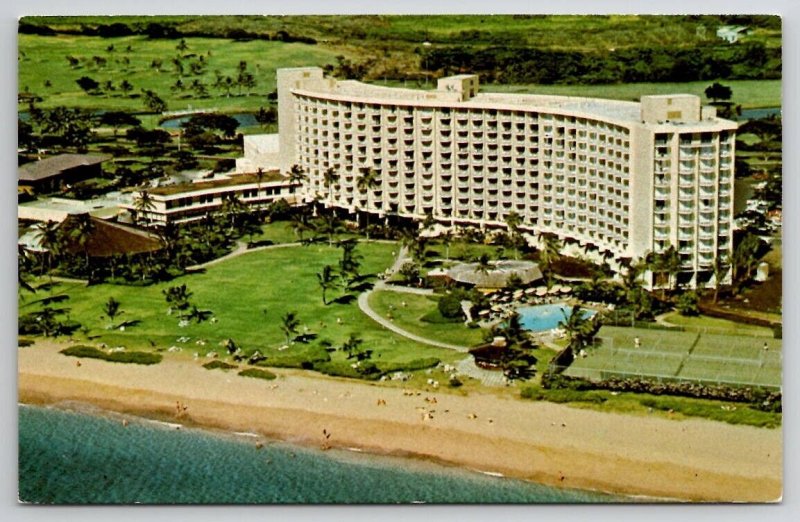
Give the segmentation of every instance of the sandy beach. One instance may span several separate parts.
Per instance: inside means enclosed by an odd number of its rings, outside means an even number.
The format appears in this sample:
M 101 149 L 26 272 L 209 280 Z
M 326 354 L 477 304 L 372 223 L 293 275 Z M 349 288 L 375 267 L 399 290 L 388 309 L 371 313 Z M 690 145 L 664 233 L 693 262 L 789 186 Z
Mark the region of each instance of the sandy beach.
M 433 391 L 419 392 L 321 376 L 294 370 L 275 370 L 279 378 L 273 381 L 239 377 L 234 372 L 210 371 L 185 355 L 166 354 L 162 363 L 152 366 L 113 363 L 69 357 L 57 353 L 67 345 L 44 341 L 18 350 L 19 402 L 34 404 L 57 404 L 74 400 L 112 411 L 237 432 L 253 432 L 267 437 L 316 446 L 355 447 L 370 452 L 415 456 L 482 471 L 498 473 L 550 485 L 680 500 L 758 502 L 779 500 L 782 494 L 782 430 L 737 426 L 703 420 L 671 420 L 659 417 L 625 415 L 581 409 L 543 402 L 525 401 L 479 393 L 466 396 Z

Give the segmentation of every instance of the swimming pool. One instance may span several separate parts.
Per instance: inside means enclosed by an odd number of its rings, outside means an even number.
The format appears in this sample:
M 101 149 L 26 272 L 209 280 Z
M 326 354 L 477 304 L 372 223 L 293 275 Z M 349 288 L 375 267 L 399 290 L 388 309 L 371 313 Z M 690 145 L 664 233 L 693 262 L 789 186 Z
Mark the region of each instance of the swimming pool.
M 564 313 L 568 318 L 571 314 L 572 306 L 563 304 L 552 304 L 521 307 L 517 309 L 522 327 L 529 331 L 538 332 L 550 330 L 558 327 L 558 324 L 564 320 Z M 590 317 L 597 312 L 591 310 L 583 309 L 582 314 L 586 317 Z

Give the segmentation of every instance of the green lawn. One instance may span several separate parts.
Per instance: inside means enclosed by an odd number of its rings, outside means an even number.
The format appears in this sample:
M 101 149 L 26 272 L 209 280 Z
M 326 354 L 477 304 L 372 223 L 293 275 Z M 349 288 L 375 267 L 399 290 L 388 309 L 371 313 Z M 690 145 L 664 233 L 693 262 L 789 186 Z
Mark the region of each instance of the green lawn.
M 688 317 L 684 316 L 677 312 L 674 312 L 664 317 L 668 323 L 684 327 L 688 330 L 697 331 L 705 333 L 738 335 L 739 334 L 751 336 L 761 336 L 771 338 L 773 337 L 773 332 L 770 328 L 734 322 L 729 320 L 705 316 Z
M 386 331 L 358 310 L 356 303 L 323 305 L 315 274 L 326 264 L 337 264 L 341 250 L 323 245 L 312 245 L 263 250 L 246 254 L 210 267 L 204 273 L 188 275 L 169 282 L 145 287 L 132 287 L 103 284 L 87 287 L 75 284 L 60 284 L 55 291 L 68 294 L 70 298 L 63 306 L 70 308 L 70 317 L 89 329 L 89 335 L 112 346 L 147 347 L 152 343 L 161 348 L 179 346 L 190 353 L 222 350 L 220 342 L 230 337 L 248 352 L 257 349 L 268 355 L 290 356 L 294 353 L 320 351 L 320 341 L 327 340 L 339 347 L 352 333 L 364 340 L 362 348 L 374 350 L 373 360 L 377 362 L 404 362 L 427 357 L 436 357 L 450 363 L 464 355 L 451 351 L 420 345 Z M 162 294 L 163 288 L 184 283 L 193 294 L 190 300 L 200 309 L 212 311 L 217 322 L 193 323 L 181 329 L 175 315 L 167 315 L 167 305 Z M 377 273 L 393 263 L 392 252 L 396 245 L 384 243 L 361 243 L 356 251 L 363 256 L 361 273 Z M 279 327 L 282 315 L 295 310 L 301 322 L 300 333 L 305 330 L 319 336 L 309 345 L 295 344 L 283 351 L 277 350 L 286 342 Z M 123 331 L 105 329 L 109 321 L 102 316 L 103 304 L 112 296 L 120 302 L 124 313 L 116 322 L 137 320 L 141 323 Z M 21 315 L 36 309 L 29 294 L 25 294 L 25 301 L 20 303 Z M 345 355 L 336 352 L 333 359 L 343 359 Z M 188 342 L 178 342 L 180 337 L 189 337 Z M 331 292 L 328 298 L 337 297 L 339 293 Z
M 342 53 L 326 47 L 305 44 L 258 40 L 243 42 L 217 38 L 185 38 L 188 48 L 181 52 L 176 49 L 177 39 L 149 39 L 143 36 L 110 38 L 64 35 L 45 37 L 21 34 L 18 41 L 20 55 L 18 84 L 20 90 L 32 92 L 44 99 L 38 106 L 45 108 L 60 106 L 75 108 L 145 111 L 144 103 L 131 95 L 140 95 L 143 88 L 153 90 L 167 102 L 168 110 L 183 110 L 189 108 L 218 108 L 228 112 L 256 110 L 267 103 L 266 95 L 276 89 L 276 69 L 284 67 L 323 65 L 335 62 L 335 56 Z M 246 62 L 248 71 L 254 75 L 257 83 L 250 93 L 234 87 L 229 95 L 214 86 L 216 70 L 223 76 L 237 77 L 240 60 Z M 126 78 L 134 87 L 127 96 L 118 89 L 102 95 L 88 95 L 77 85 L 76 80 L 86 75 L 102 84 L 110 79 L 116 87 Z M 180 91 L 171 89 L 179 77 L 171 59 L 192 54 L 196 56 L 182 59 L 184 74 L 180 77 L 186 86 L 198 79 L 207 86 L 210 97 L 201 99 L 194 96 L 191 90 Z M 191 75 L 189 63 L 198 61 L 201 55 L 206 65 L 204 74 Z M 154 58 L 162 61 L 161 73 L 150 66 Z M 78 58 L 81 62 L 76 68 L 71 67 L 66 56 Z M 106 59 L 106 65 L 99 67 L 92 62 L 95 56 Z M 106 51 L 111 44 L 115 51 Z
M 277 221 L 270 223 L 261 226 L 262 233 L 251 237 L 253 242 L 266 241 L 270 241 L 275 244 L 290 243 L 298 241 L 299 237 L 295 233 L 289 221 Z M 252 240 L 248 235 L 244 238 L 249 241 Z
M 421 320 L 426 314 L 438 312 L 437 303 L 439 298 L 435 296 L 425 296 L 387 291 L 377 291 L 370 295 L 369 302 L 370 306 L 381 315 L 387 318 L 391 317 L 394 324 L 412 333 L 429 339 L 447 343 L 468 346 L 476 345 L 483 342 L 485 330 L 477 328 L 468 328 L 463 322 L 451 323 L 434 323 Z

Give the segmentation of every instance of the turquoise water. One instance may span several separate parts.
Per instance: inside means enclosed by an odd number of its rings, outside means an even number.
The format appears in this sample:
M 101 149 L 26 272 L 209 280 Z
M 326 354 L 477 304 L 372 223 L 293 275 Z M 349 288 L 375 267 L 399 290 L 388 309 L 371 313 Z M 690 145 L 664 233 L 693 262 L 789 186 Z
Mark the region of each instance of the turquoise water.
M 550 330 L 558 327 L 558 324 L 565 320 L 564 313 L 568 319 L 571 314 L 571 306 L 560 304 L 542 305 L 522 307 L 516 309 L 520 316 L 520 322 L 523 328 L 527 330 L 536 332 Z M 583 310 L 582 314 L 586 317 L 593 316 L 596 312 L 592 310 Z
M 268 443 L 258 450 L 252 438 L 230 436 L 193 429 L 177 429 L 144 420 L 132 420 L 126 428 L 118 416 L 21 405 L 19 409 L 19 498 L 26 502 L 68 504 L 148 503 L 167 504 L 200 503 L 219 504 L 238 503 L 533 503 L 612 502 L 626 499 L 595 493 L 560 489 L 441 466 L 416 460 L 377 456 L 345 451 L 320 451 L 279 443 Z

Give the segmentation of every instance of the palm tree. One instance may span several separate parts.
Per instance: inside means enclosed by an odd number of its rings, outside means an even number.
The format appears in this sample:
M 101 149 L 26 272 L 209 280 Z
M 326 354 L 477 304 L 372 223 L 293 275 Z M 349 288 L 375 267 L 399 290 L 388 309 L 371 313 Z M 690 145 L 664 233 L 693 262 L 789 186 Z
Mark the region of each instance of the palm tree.
M 301 242 L 302 242 L 304 233 L 313 229 L 309 218 L 309 214 L 302 208 L 293 213 L 291 217 L 291 226 Z
M 229 231 L 232 233 L 236 228 L 238 217 L 242 214 L 247 211 L 246 205 L 237 197 L 235 193 L 229 193 L 224 196 L 220 210 L 223 216 L 230 219 Z
M 333 236 L 342 230 L 341 220 L 333 213 L 323 213 L 318 218 L 314 226 L 316 232 L 322 235 L 327 235 L 329 246 L 333 246 Z
M 518 251 L 516 238 L 518 237 L 519 233 L 518 227 L 522 222 L 522 217 L 515 211 L 511 211 L 506 217 L 505 221 L 508 231 L 510 239 L 514 249 L 515 255 L 515 259 L 518 259 L 519 252 Z
M 335 282 L 335 276 L 333 272 L 333 267 L 329 265 L 325 265 L 322 270 L 322 271 L 316 274 L 322 293 L 323 304 L 327 305 L 328 303 L 326 299 L 326 291 L 332 288 Z
M 733 252 L 732 265 L 735 283 L 749 279 L 753 270 L 758 262 L 757 256 L 760 245 L 760 241 L 758 237 L 749 233 L 744 236 Z M 744 277 L 742 277 L 742 271 L 744 271 Z
M 332 205 L 333 193 L 332 187 L 337 186 L 339 181 L 340 176 L 335 167 L 329 167 L 323 174 L 323 184 L 328 191 L 328 204 L 329 208 Z
M 89 214 L 85 213 L 76 216 L 76 221 L 75 225 L 70 232 L 70 236 L 81 246 L 84 252 L 85 259 L 87 270 L 90 265 L 90 261 L 88 249 L 88 242 L 96 228 Z
M 475 272 L 485 275 L 488 275 L 492 268 L 491 259 L 489 255 L 484 253 L 477 258 L 477 262 Z
M 136 217 L 135 221 L 137 222 L 141 220 L 147 224 L 148 212 L 155 210 L 155 205 L 151 195 L 146 191 L 140 191 L 134 199 L 133 205 L 136 212 Z
M 377 171 L 367 167 L 361 168 L 361 173 L 356 182 L 357 190 L 363 194 L 366 193 L 367 197 L 367 204 L 366 217 L 367 221 L 366 228 L 366 236 L 369 240 L 369 196 L 374 190 L 380 186 L 380 182 Z
M 454 239 L 452 232 L 449 229 L 442 233 L 439 237 L 441 241 L 445 248 L 445 255 L 446 261 L 450 261 L 449 260 L 450 247 Z
M 674 290 L 677 286 L 677 276 L 681 271 L 681 259 L 677 249 L 671 244 L 662 254 L 662 266 L 668 277 L 670 290 Z
M 300 165 L 295 164 L 291 168 L 289 174 L 289 179 L 290 183 L 295 184 L 300 184 L 304 183 L 307 179 L 307 175 L 304 170 Z
M 712 267 L 714 279 L 715 280 L 713 301 L 714 305 L 718 302 L 719 292 L 722 282 L 721 281 L 727 269 L 727 256 L 718 256 L 714 258 Z
M 124 313 L 120 308 L 121 303 L 111 296 L 108 300 L 104 305 L 103 310 L 105 314 L 111 322 L 111 326 L 113 327 L 114 318 Z
M 563 246 L 558 237 L 552 234 L 542 234 L 540 242 L 542 243 L 538 258 L 541 269 L 549 285 L 551 284 L 552 274 L 552 264 L 560 258 L 560 251 Z
M 27 249 L 21 245 L 18 245 L 18 284 L 19 290 L 23 290 L 33 293 L 37 290 L 27 282 L 27 278 L 30 276 L 30 272 L 33 264 L 31 258 Z
M 342 287 L 346 289 L 350 283 L 359 277 L 359 272 L 361 256 L 356 253 L 357 242 L 353 239 L 348 239 L 343 241 L 338 241 L 338 246 L 342 248 L 342 256 L 339 262 L 339 272 L 342 283 Z
M 561 312 L 565 320 L 559 322 L 559 327 L 563 329 L 568 339 L 568 345 L 575 349 L 579 349 L 588 341 L 593 337 L 595 326 L 592 319 L 586 315 L 580 305 L 574 305 L 568 315 L 562 308 Z
M 49 220 L 45 222 L 38 222 L 35 226 L 36 231 L 35 236 L 38 240 L 40 246 L 46 250 L 46 256 L 47 272 L 51 273 L 53 258 L 59 255 L 61 243 L 61 236 L 58 229 L 59 225 L 56 221 Z
M 293 312 L 287 312 L 281 319 L 281 325 L 280 327 L 285 336 L 287 346 L 291 341 L 291 336 L 298 333 L 297 329 L 300 324 L 298 317 L 296 312 L 292 311 Z

